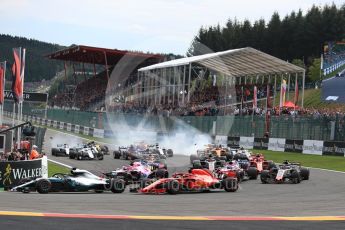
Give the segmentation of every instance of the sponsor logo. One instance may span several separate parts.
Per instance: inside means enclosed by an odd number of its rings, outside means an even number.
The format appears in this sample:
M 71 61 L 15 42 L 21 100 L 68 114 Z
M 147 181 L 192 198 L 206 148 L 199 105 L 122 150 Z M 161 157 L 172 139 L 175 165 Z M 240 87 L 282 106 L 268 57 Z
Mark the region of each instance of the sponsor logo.
M 19 180 L 24 178 L 33 177 L 41 177 L 42 175 L 42 170 L 41 168 L 29 169 L 18 168 L 16 169 L 12 169 L 13 177 L 15 180 Z

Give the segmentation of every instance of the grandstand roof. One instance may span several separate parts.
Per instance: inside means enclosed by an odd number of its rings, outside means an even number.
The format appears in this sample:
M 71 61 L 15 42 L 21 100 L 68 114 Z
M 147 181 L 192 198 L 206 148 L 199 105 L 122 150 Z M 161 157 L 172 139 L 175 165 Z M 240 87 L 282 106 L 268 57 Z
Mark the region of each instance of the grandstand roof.
M 292 64 L 270 55 L 250 47 L 230 50 L 196 56 L 188 57 L 160 63 L 141 68 L 138 71 L 149 71 L 149 70 L 165 68 L 187 65 L 191 63 L 197 63 L 211 69 L 224 73 L 228 75 L 237 76 L 264 74 L 285 73 L 293 73 L 302 72 L 305 70 L 298 66 Z
M 140 53 L 141 52 L 134 52 L 114 49 L 110 49 L 93 47 L 88 46 L 78 45 L 61 50 L 48 55 L 46 56 L 49 58 L 58 60 L 69 61 L 95 64 L 106 65 L 106 63 L 109 65 L 115 65 L 120 59 L 126 55 L 133 57 L 149 59 L 163 60 L 164 57 L 160 55 Z M 104 58 L 107 57 L 107 59 Z

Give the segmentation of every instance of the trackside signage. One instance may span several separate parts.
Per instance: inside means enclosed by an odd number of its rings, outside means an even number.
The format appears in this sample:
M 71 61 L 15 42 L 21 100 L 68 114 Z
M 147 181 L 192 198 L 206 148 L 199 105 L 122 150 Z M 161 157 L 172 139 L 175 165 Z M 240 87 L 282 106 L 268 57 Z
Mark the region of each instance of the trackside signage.
M 245 148 L 246 149 L 253 149 L 254 145 L 254 137 L 242 137 L 241 135 L 239 143 L 241 147 Z
M 32 177 L 47 177 L 48 173 L 47 161 L 47 157 L 43 157 L 43 158 L 35 160 L 27 161 L 16 161 L 0 162 L 0 187 L 10 188 L 16 186 L 22 179 Z
M 313 140 L 304 140 L 303 149 L 303 153 L 305 154 L 322 155 L 323 149 L 323 141 Z
M 48 94 L 44 93 L 37 93 L 25 92 L 24 91 L 23 96 L 24 101 L 37 102 L 47 102 Z M 13 92 L 11 91 L 5 90 L 5 92 L 4 96 L 5 100 L 13 100 Z
M 282 153 L 285 149 L 285 139 L 281 138 L 270 138 L 268 144 L 268 150 L 277 151 L 282 151 Z

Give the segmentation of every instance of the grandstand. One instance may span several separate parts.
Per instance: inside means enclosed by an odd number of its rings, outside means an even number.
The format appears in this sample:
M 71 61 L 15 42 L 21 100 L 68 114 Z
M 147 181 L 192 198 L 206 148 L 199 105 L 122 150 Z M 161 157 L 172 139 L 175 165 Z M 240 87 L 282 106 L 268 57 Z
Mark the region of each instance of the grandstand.
M 63 93 L 55 95 L 50 102 L 50 105 L 54 107 L 65 107 L 83 110 L 98 110 L 104 107 L 105 94 L 110 74 L 114 68 L 124 56 L 133 58 L 139 63 L 138 68 L 154 64 L 162 61 L 164 57 L 160 55 L 150 54 L 120 50 L 100 48 L 80 45 L 81 46 L 75 46 L 62 50 L 58 51 L 47 56 L 50 59 L 60 60 L 65 62 L 65 78 L 69 77 L 67 73 L 68 66 L 71 66 L 73 70 L 72 76 L 74 79 L 74 85 L 65 85 Z M 133 69 L 133 70 L 125 85 L 130 84 L 138 69 Z M 77 81 L 77 75 L 82 75 L 86 77 L 80 82 Z M 76 70 L 76 65 L 82 64 L 82 70 Z M 87 75 L 92 75 L 88 79 Z M 90 67 L 93 71 L 89 71 Z

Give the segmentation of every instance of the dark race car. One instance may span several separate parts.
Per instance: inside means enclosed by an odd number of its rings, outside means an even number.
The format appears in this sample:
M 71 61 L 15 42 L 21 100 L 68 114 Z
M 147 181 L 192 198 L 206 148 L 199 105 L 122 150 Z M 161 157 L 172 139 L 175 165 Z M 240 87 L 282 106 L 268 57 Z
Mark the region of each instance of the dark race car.
M 165 162 L 157 161 L 136 160 L 129 165 L 124 166 L 111 172 L 105 174 L 106 176 L 110 178 L 122 179 L 127 183 L 125 184 L 130 184 L 143 181 L 144 180 L 158 178 L 167 178 L 169 175 L 166 164 Z
M 244 170 L 237 161 L 233 160 L 233 161 L 228 162 L 227 161 L 225 165 L 216 169 L 215 172 L 218 176 L 219 178 L 228 177 L 236 177 L 239 183 L 243 181 L 252 179 L 256 179 L 257 175 L 257 173 L 252 168 L 249 172 Z
M 69 152 L 69 157 L 70 159 L 85 160 L 95 160 L 95 159 L 99 160 L 103 160 L 104 158 L 104 154 L 101 150 L 100 152 L 95 145 L 89 143 L 75 148 L 74 149 L 74 150 Z
M 28 178 L 24 179 L 19 183 L 22 184 L 11 189 L 11 191 L 17 191 L 27 193 L 32 191 L 36 191 L 40 193 L 59 192 L 82 192 L 93 191 L 97 193 L 100 193 L 104 191 L 111 191 L 114 193 L 122 193 L 125 189 L 125 184 L 124 180 L 118 179 L 102 178 L 95 175 L 88 171 L 74 168 L 72 169 L 70 174 L 58 173 L 47 179 L 43 178 Z
M 126 147 L 124 146 L 120 146 L 117 151 L 116 149 L 113 153 L 114 159 L 120 159 L 131 160 L 140 159 L 142 155 L 148 153 L 152 153 L 157 154 L 161 156 L 161 158 L 172 157 L 174 152 L 170 149 L 160 148 L 158 144 L 154 145 L 149 145 L 142 142 L 141 143 L 132 145 Z
M 190 162 L 192 165 L 195 160 L 199 160 L 202 162 L 209 158 L 212 158 L 221 160 L 225 161 L 229 161 L 232 159 L 233 155 L 230 149 L 230 148 L 219 145 L 218 145 L 211 144 L 207 145 L 205 149 L 197 150 L 197 154 L 192 154 L 190 157 Z
M 235 154 L 233 158 L 239 165 L 243 170 L 243 178 L 246 179 L 246 178 L 251 179 L 257 179 L 258 175 L 258 171 L 256 167 L 251 166 L 250 155 L 247 154 L 249 153 L 245 153 L 240 151 Z
M 165 178 L 157 180 L 150 184 L 138 190 L 138 192 L 145 194 L 175 194 L 183 192 L 200 192 L 212 190 L 217 189 L 223 189 L 228 192 L 234 192 L 238 190 L 238 185 L 237 178 L 225 177 L 221 179 L 216 177 L 213 173 L 206 169 L 190 169 L 188 173 L 176 173 L 170 178 Z
M 69 145 L 65 144 L 59 144 L 55 147 L 57 148 L 52 148 L 51 150 L 51 154 L 54 156 L 67 156 L 69 155 L 69 151 L 70 151 Z
M 291 163 L 288 161 L 284 161 L 283 164 L 276 164 L 276 167 L 271 168 L 270 170 L 263 170 L 260 176 L 262 184 L 275 183 L 291 183 L 295 184 L 299 183 L 303 180 L 309 180 L 309 177 L 310 173 L 309 169 L 301 166 L 300 163 Z

